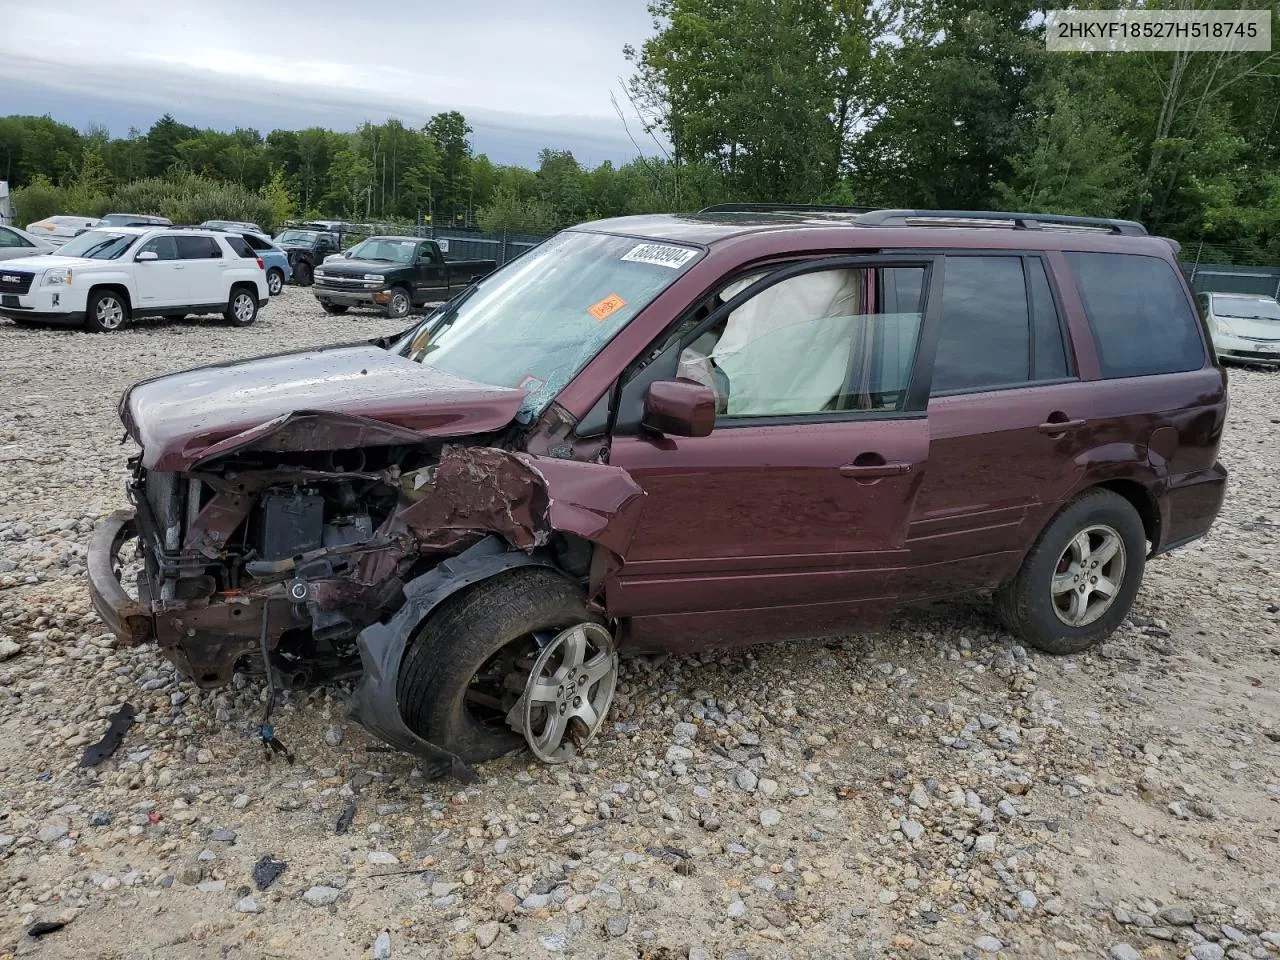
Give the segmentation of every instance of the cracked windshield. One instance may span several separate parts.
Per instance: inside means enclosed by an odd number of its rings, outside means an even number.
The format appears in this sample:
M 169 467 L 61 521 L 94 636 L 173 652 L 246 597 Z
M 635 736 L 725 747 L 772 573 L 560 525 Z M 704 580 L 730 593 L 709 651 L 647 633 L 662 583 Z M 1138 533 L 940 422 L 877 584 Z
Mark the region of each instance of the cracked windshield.
M 414 360 L 455 375 L 490 384 L 524 389 L 527 395 L 518 419 L 528 423 L 634 316 L 685 271 L 700 256 L 698 248 L 572 230 L 552 238 L 478 286 L 455 305 L 427 321 L 400 345 L 400 351 Z

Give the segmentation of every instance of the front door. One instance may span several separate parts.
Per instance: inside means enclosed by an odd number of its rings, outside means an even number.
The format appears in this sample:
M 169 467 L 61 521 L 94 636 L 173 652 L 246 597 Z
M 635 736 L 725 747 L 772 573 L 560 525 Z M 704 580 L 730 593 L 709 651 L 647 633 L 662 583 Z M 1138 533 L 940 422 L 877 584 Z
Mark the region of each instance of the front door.
M 430 301 L 448 298 L 449 285 L 446 267 L 432 244 L 424 243 L 420 246 L 416 272 L 418 285 L 418 298 Z
M 138 251 L 138 255 L 145 253 L 155 253 L 156 260 L 144 259 L 136 261 L 134 275 L 140 305 L 144 310 L 189 304 L 187 292 L 189 288 L 186 278 L 186 262 L 180 259 L 176 237 L 169 235 L 161 235 L 148 240 Z
M 628 620 L 629 641 L 635 648 L 690 647 L 839 633 L 889 613 L 907 562 L 907 523 L 930 460 L 929 428 L 918 380 L 917 346 L 927 335 L 925 298 L 932 262 L 896 263 L 866 257 L 816 261 L 779 270 L 746 292 L 731 284 L 718 298 L 719 306 L 676 341 L 678 375 L 705 383 L 717 392 L 719 415 L 713 433 L 700 439 L 659 436 L 642 430 L 613 438 L 609 462 L 626 470 L 647 494 L 637 529 L 620 568 L 605 582 L 608 613 Z

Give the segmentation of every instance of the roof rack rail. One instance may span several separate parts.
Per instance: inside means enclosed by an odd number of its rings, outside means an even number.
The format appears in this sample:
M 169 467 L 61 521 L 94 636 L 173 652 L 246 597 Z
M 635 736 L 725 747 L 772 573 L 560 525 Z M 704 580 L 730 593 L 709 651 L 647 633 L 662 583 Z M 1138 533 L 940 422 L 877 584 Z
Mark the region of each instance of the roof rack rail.
M 1014 229 L 1034 230 L 1045 227 L 1100 231 L 1129 236 L 1147 236 L 1148 232 L 1144 225 L 1135 221 L 1117 219 L 1053 214 L 988 211 L 923 210 L 911 209 L 881 209 L 859 215 L 855 221 L 861 226 L 947 226 L 1010 227 Z
M 873 207 L 865 207 L 813 204 L 763 203 L 722 203 L 709 206 L 699 211 L 700 214 L 713 213 L 747 212 L 766 213 L 772 212 L 781 213 L 829 213 L 866 214 L 878 209 Z

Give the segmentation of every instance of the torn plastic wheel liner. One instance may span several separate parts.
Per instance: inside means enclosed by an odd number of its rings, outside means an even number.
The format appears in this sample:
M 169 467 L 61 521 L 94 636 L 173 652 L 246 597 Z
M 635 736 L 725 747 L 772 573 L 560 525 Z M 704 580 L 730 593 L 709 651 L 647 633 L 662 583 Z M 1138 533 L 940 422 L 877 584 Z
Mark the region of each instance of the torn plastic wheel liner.
M 557 569 L 552 559 L 536 550 L 531 554 L 512 549 L 501 537 L 490 535 L 456 556 L 446 560 L 403 586 L 406 602 L 387 623 L 374 624 L 362 630 L 357 639 L 364 674 L 353 694 L 349 715 L 377 737 L 429 761 L 425 771 L 430 778 L 451 775 L 467 783 L 479 779 L 461 758 L 415 734 L 406 724 L 401 713 L 397 693 L 399 670 L 409 641 L 417 628 L 442 601 L 461 589 L 515 567 L 536 565 Z
M 86 748 L 79 765 L 83 768 L 97 766 L 110 756 L 117 750 L 125 735 L 135 721 L 136 712 L 132 704 L 126 702 L 110 718 L 109 728 L 100 741 Z

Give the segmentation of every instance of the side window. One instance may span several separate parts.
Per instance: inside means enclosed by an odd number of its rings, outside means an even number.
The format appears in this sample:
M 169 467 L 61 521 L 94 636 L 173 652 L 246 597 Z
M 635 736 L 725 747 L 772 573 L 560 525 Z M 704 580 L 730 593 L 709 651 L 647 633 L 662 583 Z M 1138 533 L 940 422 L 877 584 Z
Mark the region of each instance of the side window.
M 180 259 L 189 260 L 210 259 L 221 258 L 222 254 L 217 242 L 211 236 L 181 236 L 176 238 Z
M 942 297 L 942 314 L 931 390 L 932 394 L 960 390 L 976 390 L 1024 382 L 1030 379 L 1030 330 L 1026 291 L 1021 258 L 1013 256 L 983 257 L 958 256 L 947 258 Z
M 1130 254 L 1089 253 L 1067 253 L 1097 345 L 1103 377 L 1112 378 L 1152 375 L 1200 369 L 1205 363 L 1205 350 L 1198 321 L 1184 293 L 1183 286 L 1173 267 L 1161 258 Z
M 162 261 L 179 259 L 177 238 L 167 235 L 162 235 L 151 239 L 138 250 L 139 254 L 146 252 L 153 252 L 157 255 L 157 259 Z
M 791 277 L 758 293 L 685 345 L 679 357 L 678 375 L 707 384 L 716 392 L 720 415 L 728 419 L 811 414 L 845 411 L 890 411 L 903 409 L 921 324 L 924 269 L 859 267 L 822 271 Z M 728 302 L 758 278 L 749 277 L 728 286 L 718 297 Z M 915 295 L 887 296 L 887 289 L 916 290 Z
M 256 255 L 246 238 L 235 235 L 229 235 L 225 238 L 228 245 L 237 256 L 244 259 L 254 259 Z
M 0 248 L 23 248 L 33 246 L 20 235 L 13 231 L 0 226 Z
M 247 234 L 242 237 L 230 237 L 229 240 L 240 240 L 254 251 L 265 251 L 271 248 L 270 244 L 252 235 Z M 232 248 L 235 249 L 234 243 Z

